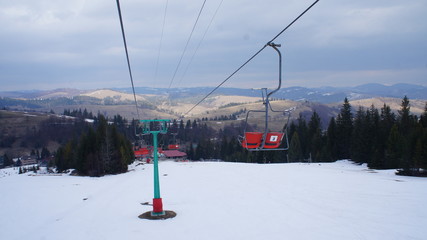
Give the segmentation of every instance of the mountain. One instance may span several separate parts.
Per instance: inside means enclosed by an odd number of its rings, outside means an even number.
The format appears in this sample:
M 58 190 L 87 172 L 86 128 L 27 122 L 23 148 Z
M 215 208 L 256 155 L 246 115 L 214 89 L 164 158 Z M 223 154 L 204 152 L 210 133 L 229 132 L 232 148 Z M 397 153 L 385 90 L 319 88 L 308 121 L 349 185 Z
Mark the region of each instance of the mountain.
M 410 99 L 427 99 L 427 87 L 419 85 L 408 84 L 402 83 L 389 86 L 371 83 L 373 84 L 366 84 L 354 87 L 331 87 L 329 86 L 316 88 L 296 87 L 292 87 L 282 88 L 271 97 L 299 101 L 308 101 L 322 103 L 332 103 L 341 102 L 346 97 L 350 100 L 356 100 L 368 98 L 384 97 L 393 98 L 402 98 L 406 95 Z M 112 88 L 114 89 L 91 90 L 63 89 L 59 89 L 47 91 L 39 91 L 35 90 L 27 91 L 0 92 L 0 97 L 31 99 L 41 99 L 65 97 L 69 98 L 77 96 L 88 96 L 103 99 L 98 96 L 112 97 L 116 96 L 128 100 L 133 100 L 133 97 L 125 94 L 133 94 L 132 88 Z M 173 100 L 191 98 L 196 100 L 205 96 L 213 90 L 213 87 L 172 88 L 160 88 L 138 87 L 134 89 L 138 95 L 151 96 L 168 97 Z M 237 88 L 218 88 L 212 95 L 224 95 L 254 97 L 261 97 L 260 90 Z
M 427 99 L 427 87 L 418 85 L 406 84 L 401 83 L 389 86 L 378 84 L 367 84 L 354 87 L 321 87 L 317 88 L 295 87 L 289 87 L 281 89 L 272 96 L 275 98 L 279 98 L 297 101 L 306 101 L 322 103 L 332 103 L 341 102 L 346 97 L 350 100 L 356 100 L 368 98 L 382 97 L 395 98 L 402 98 L 406 95 L 411 99 Z M 168 96 L 173 99 L 177 99 L 191 97 L 203 97 L 209 93 L 214 89 L 211 87 L 179 88 L 173 88 L 169 89 L 165 88 L 148 88 L 140 87 L 135 89 L 136 93 L 144 95 L 145 94 L 150 94 Z M 261 92 L 258 90 L 235 88 L 219 88 L 214 93 L 214 95 L 229 95 L 255 97 L 261 97 Z M 129 88 L 119 88 L 115 90 L 131 93 L 133 89 Z
M 187 112 L 214 89 L 210 87 L 178 88 L 158 88 L 136 87 L 138 106 L 142 115 L 137 114 L 134 103 L 134 96 L 131 88 L 123 88 L 92 90 L 60 89 L 48 91 L 28 91 L 0 92 L 0 108 L 23 110 L 30 110 L 61 113 L 66 109 L 86 109 L 94 113 L 100 112 L 108 116 L 119 114 L 129 119 L 136 118 L 176 118 Z M 330 117 L 335 117 L 345 97 L 349 99 L 355 111 L 361 106 L 367 108 L 373 104 L 380 109 L 384 103 L 390 106 L 395 111 L 399 110 L 401 100 L 405 95 L 409 97 L 411 104 L 411 112 L 418 114 L 423 113 L 427 96 L 427 87 L 408 84 L 397 84 L 390 86 L 378 84 L 367 84 L 359 86 L 343 88 L 333 87 L 308 88 L 302 87 L 290 87 L 281 89 L 271 96 L 273 100 L 287 100 L 275 103 L 279 109 L 295 108 L 293 119 L 301 114 L 309 117 L 314 110 L 320 114 L 324 122 L 329 122 Z M 218 116 L 238 115 L 246 109 L 257 109 L 262 108 L 261 90 L 234 88 L 220 88 L 195 107 L 186 117 L 197 118 L 214 118 Z

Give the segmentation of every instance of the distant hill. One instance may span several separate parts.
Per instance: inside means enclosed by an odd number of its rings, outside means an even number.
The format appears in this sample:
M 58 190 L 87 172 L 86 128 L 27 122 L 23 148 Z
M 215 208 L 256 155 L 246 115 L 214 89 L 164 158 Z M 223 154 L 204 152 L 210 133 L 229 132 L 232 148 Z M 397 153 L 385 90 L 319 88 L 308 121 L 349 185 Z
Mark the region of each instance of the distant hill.
M 388 105 L 395 111 L 399 110 L 401 100 L 405 95 L 409 97 L 411 104 L 411 113 L 420 114 L 424 111 L 427 94 L 427 87 L 408 84 L 399 84 L 388 86 L 377 84 L 366 84 L 360 86 L 344 88 L 330 87 L 311 88 L 299 87 L 290 87 L 282 89 L 272 96 L 276 100 L 287 100 L 275 103 L 279 109 L 295 108 L 292 118 L 297 118 L 301 114 L 309 117 L 314 109 L 326 122 L 338 113 L 345 97 L 349 99 L 355 112 L 359 106 L 367 108 L 374 104 L 376 108 L 381 108 L 384 103 Z M 131 88 L 122 88 L 118 89 L 81 90 L 73 89 L 61 89 L 46 91 L 28 91 L 0 92 L 0 108 L 38 111 L 62 113 L 66 109 L 86 109 L 94 113 L 99 112 L 107 116 L 112 116 L 119 114 L 129 119 L 138 118 L 135 107 L 133 94 Z M 210 87 L 180 88 L 152 88 L 136 87 L 138 105 L 141 110 L 139 118 L 178 118 L 214 89 Z M 220 88 L 207 98 L 186 117 L 195 118 L 213 117 L 238 113 L 245 109 L 252 109 L 262 107 L 260 90 L 233 88 Z
M 378 84 L 367 84 L 354 87 L 321 87 L 317 88 L 295 87 L 289 87 L 280 89 L 274 96 L 276 98 L 281 98 L 296 101 L 306 101 L 322 103 L 332 103 L 341 102 L 346 97 L 350 100 L 355 100 L 380 97 L 397 98 L 402 98 L 406 95 L 411 99 L 418 99 L 427 100 L 427 87 L 418 85 L 406 84 L 401 83 L 389 86 Z M 204 96 L 212 91 L 212 87 L 178 88 L 164 89 L 166 88 L 148 88 L 140 87 L 135 89 L 138 94 L 168 95 L 173 99 L 177 99 L 189 97 Z M 213 94 L 220 95 L 229 95 L 253 97 L 260 97 L 261 94 L 259 90 L 235 88 L 220 88 Z M 130 93 L 132 92 L 131 88 L 121 88 L 116 90 Z
M 313 102 L 324 103 L 331 103 L 340 102 L 346 97 L 352 100 L 381 97 L 396 98 L 402 98 L 406 95 L 411 99 L 416 99 L 427 100 L 427 87 L 418 85 L 400 83 L 395 85 L 387 86 L 380 84 L 366 84 L 354 87 L 321 87 L 317 88 L 295 87 L 289 87 L 280 89 L 273 97 L 280 98 L 296 101 L 304 100 Z M 128 100 L 133 100 L 133 96 L 129 97 L 127 94 L 132 94 L 132 88 L 117 88 L 113 89 L 89 90 L 65 89 L 60 89 L 45 91 L 38 90 L 26 91 L 0 92 L 0 97 L 31 99 L 41 99 L 67 97 L 68 98 L 78 96 L 88 96 L 98 98 L 98 96 L 112 97 L 119 96 Z M 212 91 L 212 87 L 174 88 L 160 88 L 138 87 L 134 89 L 138 95 L 149 96 L 169 97 L 171 99 L 181 99 L 202 97 Z M 239 88 L 220 88 L 214 92 L 214 95 L 225 95 L 255 97 L 260 97 L 260 91 L 256 90 Z

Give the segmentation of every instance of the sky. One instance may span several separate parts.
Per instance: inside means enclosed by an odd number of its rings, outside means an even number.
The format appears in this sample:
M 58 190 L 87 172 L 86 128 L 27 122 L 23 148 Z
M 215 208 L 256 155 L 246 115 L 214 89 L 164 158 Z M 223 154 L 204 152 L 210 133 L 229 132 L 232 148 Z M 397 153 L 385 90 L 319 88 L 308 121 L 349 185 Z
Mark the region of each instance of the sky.
M 178 87 L 217 86 L 275 36 L 314 1 L 302 0 L 206 0 L 198 22 L 190 40 L 188 40 L 204 0 L 120 0 L 121 7 L 135 87 Z M 282 70 L 282 87 L 356 86 L 367 83 L 378 83 L 388 85 L 399 83 L 407 83 L 427 86 L 427 0 L 361 0 L 357 1 L 339 0 L 320 0 L 317 4 L 273 42 L 279 44 L 283 59 Z M 0 2 L 0 91 L 66 88 L 91 89 L 131 87 L 117 9 L 116 1 L 94 0 L 16 0 Z M 268 46 L 239 72 L 225 83 L 223 87 L 258 88 L 263 87 L 272 88 L 277 86 L 279 73 L 278 54 Z

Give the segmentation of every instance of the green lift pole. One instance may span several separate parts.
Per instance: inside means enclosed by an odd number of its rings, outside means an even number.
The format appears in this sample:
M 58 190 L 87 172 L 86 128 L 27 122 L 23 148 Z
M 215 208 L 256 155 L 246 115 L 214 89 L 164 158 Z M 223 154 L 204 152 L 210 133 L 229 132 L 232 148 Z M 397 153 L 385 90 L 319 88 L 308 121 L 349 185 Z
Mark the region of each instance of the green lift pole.
M 158 135 L 159 133 L 163 134 L 167 133 L 167 124 L 171 120 L 161 119 L 157 120 L 139 120 L 143 125 L 143 134 L 153 134 L 153 155 L 154 161 L 153 159 L 154 169 L 154 191 L 153 206 L 153 210 L 151 213 L 152 216 L 160 216 L 165 215 L 165 211 L 163 209 L 162 199 L 160 195 L 160 184 L 159 180 L 158 159 Z

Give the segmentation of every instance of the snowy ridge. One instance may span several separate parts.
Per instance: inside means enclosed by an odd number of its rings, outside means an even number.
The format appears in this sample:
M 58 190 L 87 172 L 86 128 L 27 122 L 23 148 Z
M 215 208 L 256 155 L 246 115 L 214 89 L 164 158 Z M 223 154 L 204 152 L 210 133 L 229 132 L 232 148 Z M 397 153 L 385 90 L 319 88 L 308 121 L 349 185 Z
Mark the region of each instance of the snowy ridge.
M 0 191 L 2 195 L 0 202 L 2 215 L 7 217 L 0 218 L 0 239 L 195 239 L 382 239 L 424 239 L 427 233 L 425 226 L 427 222 L 427 179 L 396 176 L 393 170 L 378 171 L 369 170 L 365 165 L 356 165 L 348 161 L 340 161 L 333 163 L 314 163 L 270 164 L 266 165 L 218 162 L 160 162 L 160 177 L 161 191 L 165 210 L 173 210 L 178 214 L 176 218 L 162 221 L 141 220 L 136 216 L 152 208 L 140 203 L 152 201 L 152 165 L 132 165 L 129 173 L 99 178 L 64 176 L 38 177 L 14 174 L 9 169 L 0 171 Z

